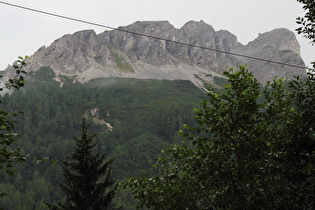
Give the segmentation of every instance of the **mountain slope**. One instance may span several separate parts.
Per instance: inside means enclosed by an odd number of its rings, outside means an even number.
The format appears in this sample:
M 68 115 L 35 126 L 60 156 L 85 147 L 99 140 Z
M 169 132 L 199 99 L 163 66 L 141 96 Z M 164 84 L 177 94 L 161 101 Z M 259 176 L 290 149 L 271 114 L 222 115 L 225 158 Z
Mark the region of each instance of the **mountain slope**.
M 11 112 L 19 110 L 25 113 L 17 117 L 15 127 L 16 131 L 19 135 L 17 143 L 27 155 L 38 157 L 49 157 L 58 161 L 56 166 L 46 163 L 40 163 L 30 160 L 23 164 L 19 164 L 17 177 L 13 179 L 0 173 L 1 180 L 0 189 L 10 195 L 0 201 L 0 207 L 4 209 L 45 209 L 37 207 L 45 201 L 51 203 L 63 198 L 56 186 L 56 180 L 61 181 L 61 163 L 73 150 L 75 141 L 72 137 L 80 135 L 80 119 L 85 116 L 89 125 L 89 134 L 94 135 L 97 143 L 95 150 L 103 154 L 107 153 L 115 158 L 113 166 L 113 176 L 119 180 L 144 173 L 151 174 L 155 172 L 151 167 L 155 162 L 161 150 L 172 144 L 180 141 L 177 131 L 182 128 L 183 123 L 192 126 L 195 122 L 193 109 L 199 107 L 199 102 L 207 96 L 189 81 L 150 80 L 127 78 L 101 78 L 92 80 L 84 84 L 74 83 L 66 79 L 63 86 L 52 80 L 54 73 L 50 68 L 42 68 L 27 79 L 27 85 L 19 91 L 15 91 L 11 95 L 7 94 L 2 97 L 2 102 L 3 109 Z M 131 194 L 124 191 L 119 197 L 128 209 L 135 209 L 130 206 Z

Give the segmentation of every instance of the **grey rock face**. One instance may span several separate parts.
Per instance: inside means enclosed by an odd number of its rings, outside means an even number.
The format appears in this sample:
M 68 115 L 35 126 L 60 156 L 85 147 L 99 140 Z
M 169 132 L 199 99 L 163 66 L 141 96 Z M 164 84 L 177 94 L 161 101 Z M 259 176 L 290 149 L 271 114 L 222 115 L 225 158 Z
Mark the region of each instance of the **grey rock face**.
M 283 28 L 280 28 L 261 34 L 253 41 L 248 43 L 246 46 L 236 49 L 237 52 L 255 57 L 261 58 L 267 60 L 277 61 L 281 62 L 296 65 L 303 66 L 305 65 L 300 55 L 300 47 L 293 32 Z M 295 75 L 306 75 L 306 72 L 302 69 L 279 65 L 271 64 L 267 62 L 262 62 L 254 60 L 245 60 L 241 58 L 240 60 L 247 63 L 249 67 L 255 76 L 259 78 L 260 81 L 264 82 L 272 80 L 276 76 L 287 78 L 291 78 Z
M 85 82 L 91 79 L 101 77 L 124 77 L 166 79 L 181 79 L 190 80 L 200 88 L 205 83 L 213 83 L 213 76 L 220 76 L 222 72 L 228 70 L 226 66 L 233 67 L 247 64 L 255 76 L 263 83 L 271 79 L 275 76 L 290 78 L 294 75 L 305 75 L 305 70 L 289 67 L 273 65 L 266 62 L 252 60 L 230 55 L 225 53 L 206 50 L 142 36 L 117 30 L 109 31 L 96 35 L 94 31 L 89 30 L 77 32 L 72 35 L 66 35 L 57 40 L 48 47 L 42 47 L 30 57 L 27 71 L 36 71 L 42 66 L 49 66 L 58 74 L 74 76 L 81 82 Z M 225 30 L 215 31 L 213 27 L 202 21 L 198 22 L 192 21 L 188 22 L 181 29 L 176 29 L 168 21 L 145 21 L 134 23 L 128 26 L 119 28 L 124 30 L 191 44 L 218 50 L 243 54 L 255 57 L 298 65 L 305 65 L 300 56 L 300 48 L 294 34 L 286 29 L 278 29 L 259 35 L 256 39 L 244 46 L 238 42 L 236 36 Z

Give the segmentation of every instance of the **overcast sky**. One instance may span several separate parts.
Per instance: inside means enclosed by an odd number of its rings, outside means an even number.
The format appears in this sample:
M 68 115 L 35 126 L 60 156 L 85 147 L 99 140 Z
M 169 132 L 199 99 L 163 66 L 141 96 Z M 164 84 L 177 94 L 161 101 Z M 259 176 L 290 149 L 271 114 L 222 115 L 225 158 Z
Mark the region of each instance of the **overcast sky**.
M 263 33 L 271 30 L 275 28 L 286 28 L 293 31 L 298 27 L 295 22 L 295 18 L 304 15 L 301 5 L 295 0 L 55 0 L 51 1 L 45 0 L 7 0 L 1 2 L 6 2 L 82 19 L 98 23 L 115 27 L 128 25 L 136 21 L 151 20 L 167 20 L 177 28 L 179 28 L 190 20 L 202 20 L 213 26 L 215 30 L 225 29 L 236 35 L 242 44 L 246 44 L 257 37 L 259 33 Z M 1 30 L 0 41 L 0 69 L 4 69 L 7 65 L 12 63 L 18 56 L 31 55 L 43 45 L 48 46 L 55 40 L 66 34 L 70 34 L 81 30 L 92 29 L 99 33 L 103 32 L 106 29 L 71 21 L 32 12 L 0 4 L 0 26 Z M 308 66 L 312 60 L 315 60 L 315 46 L 311 46 L 308 40 L 296 34 L 298 40 L 301 46 L 301 51 L 302 57 Z

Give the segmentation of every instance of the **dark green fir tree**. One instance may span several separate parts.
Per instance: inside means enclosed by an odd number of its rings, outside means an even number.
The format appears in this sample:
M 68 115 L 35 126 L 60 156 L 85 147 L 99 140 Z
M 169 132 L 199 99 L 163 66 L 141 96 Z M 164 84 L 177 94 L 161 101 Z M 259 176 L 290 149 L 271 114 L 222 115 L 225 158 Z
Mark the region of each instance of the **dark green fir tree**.
M 112 209 L 113 207 L 112 201 L 115 195 L 117 185 L 111 175 L 111 167 L 113 159 L 108 159 L 106 155 L 102 155 L 99 153 L 93 155 L 92 150 L 95 145 L 93 142 L 94 136 L 92 136 L 87 133 L 88 127 L 85 122 L 83 119 L 81 127 L 81 139 L 74 138 L 76 141 L 76 146 L 73 153 L 62 164 L 64 184 L 59 184 L 60 190 L 66 195 L 64 200 L 52 205 L 48 204 L 49 209 L 85 210 L 89 210 Z

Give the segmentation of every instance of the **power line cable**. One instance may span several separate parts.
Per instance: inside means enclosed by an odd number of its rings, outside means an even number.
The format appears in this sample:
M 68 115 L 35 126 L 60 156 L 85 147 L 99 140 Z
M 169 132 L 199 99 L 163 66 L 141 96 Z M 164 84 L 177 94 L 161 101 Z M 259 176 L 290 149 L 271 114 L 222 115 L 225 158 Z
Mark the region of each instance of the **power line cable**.
M 6 2 L 0 1 L 0 4 L 2 4 L 30 11 L 47 15 L 56 17 L 73 21 L 82 23 L 99 27 L 105 28 L 122 32 L 136 35 L 164 41 L 172 43 L 201 49 L 209 51 L 211 51 L 228 54 L 229 55 L 241 57 L 249 59 L 261 61 L 266 62 L 271 64 L 275 64 L 284 66 L 288 66 L 296 68 L 298 68 L 306 70 L 315 70 L 315 69 L 309 68 L 308 67 L 291 64 L 281 62 L 272 60 L 265 59 L 257 57 L 231 52 L 226 51 L 198 45 L 183 42 L 164 38 L 147 34 L 139 33 L 140 32 L 131 31 L 121 28 L 112 27 L 107 25 L 95 23 L 90 21 L 87 21 L 80 19 L 67 16 L 44 11 L 37 9 L 32 8 Z

